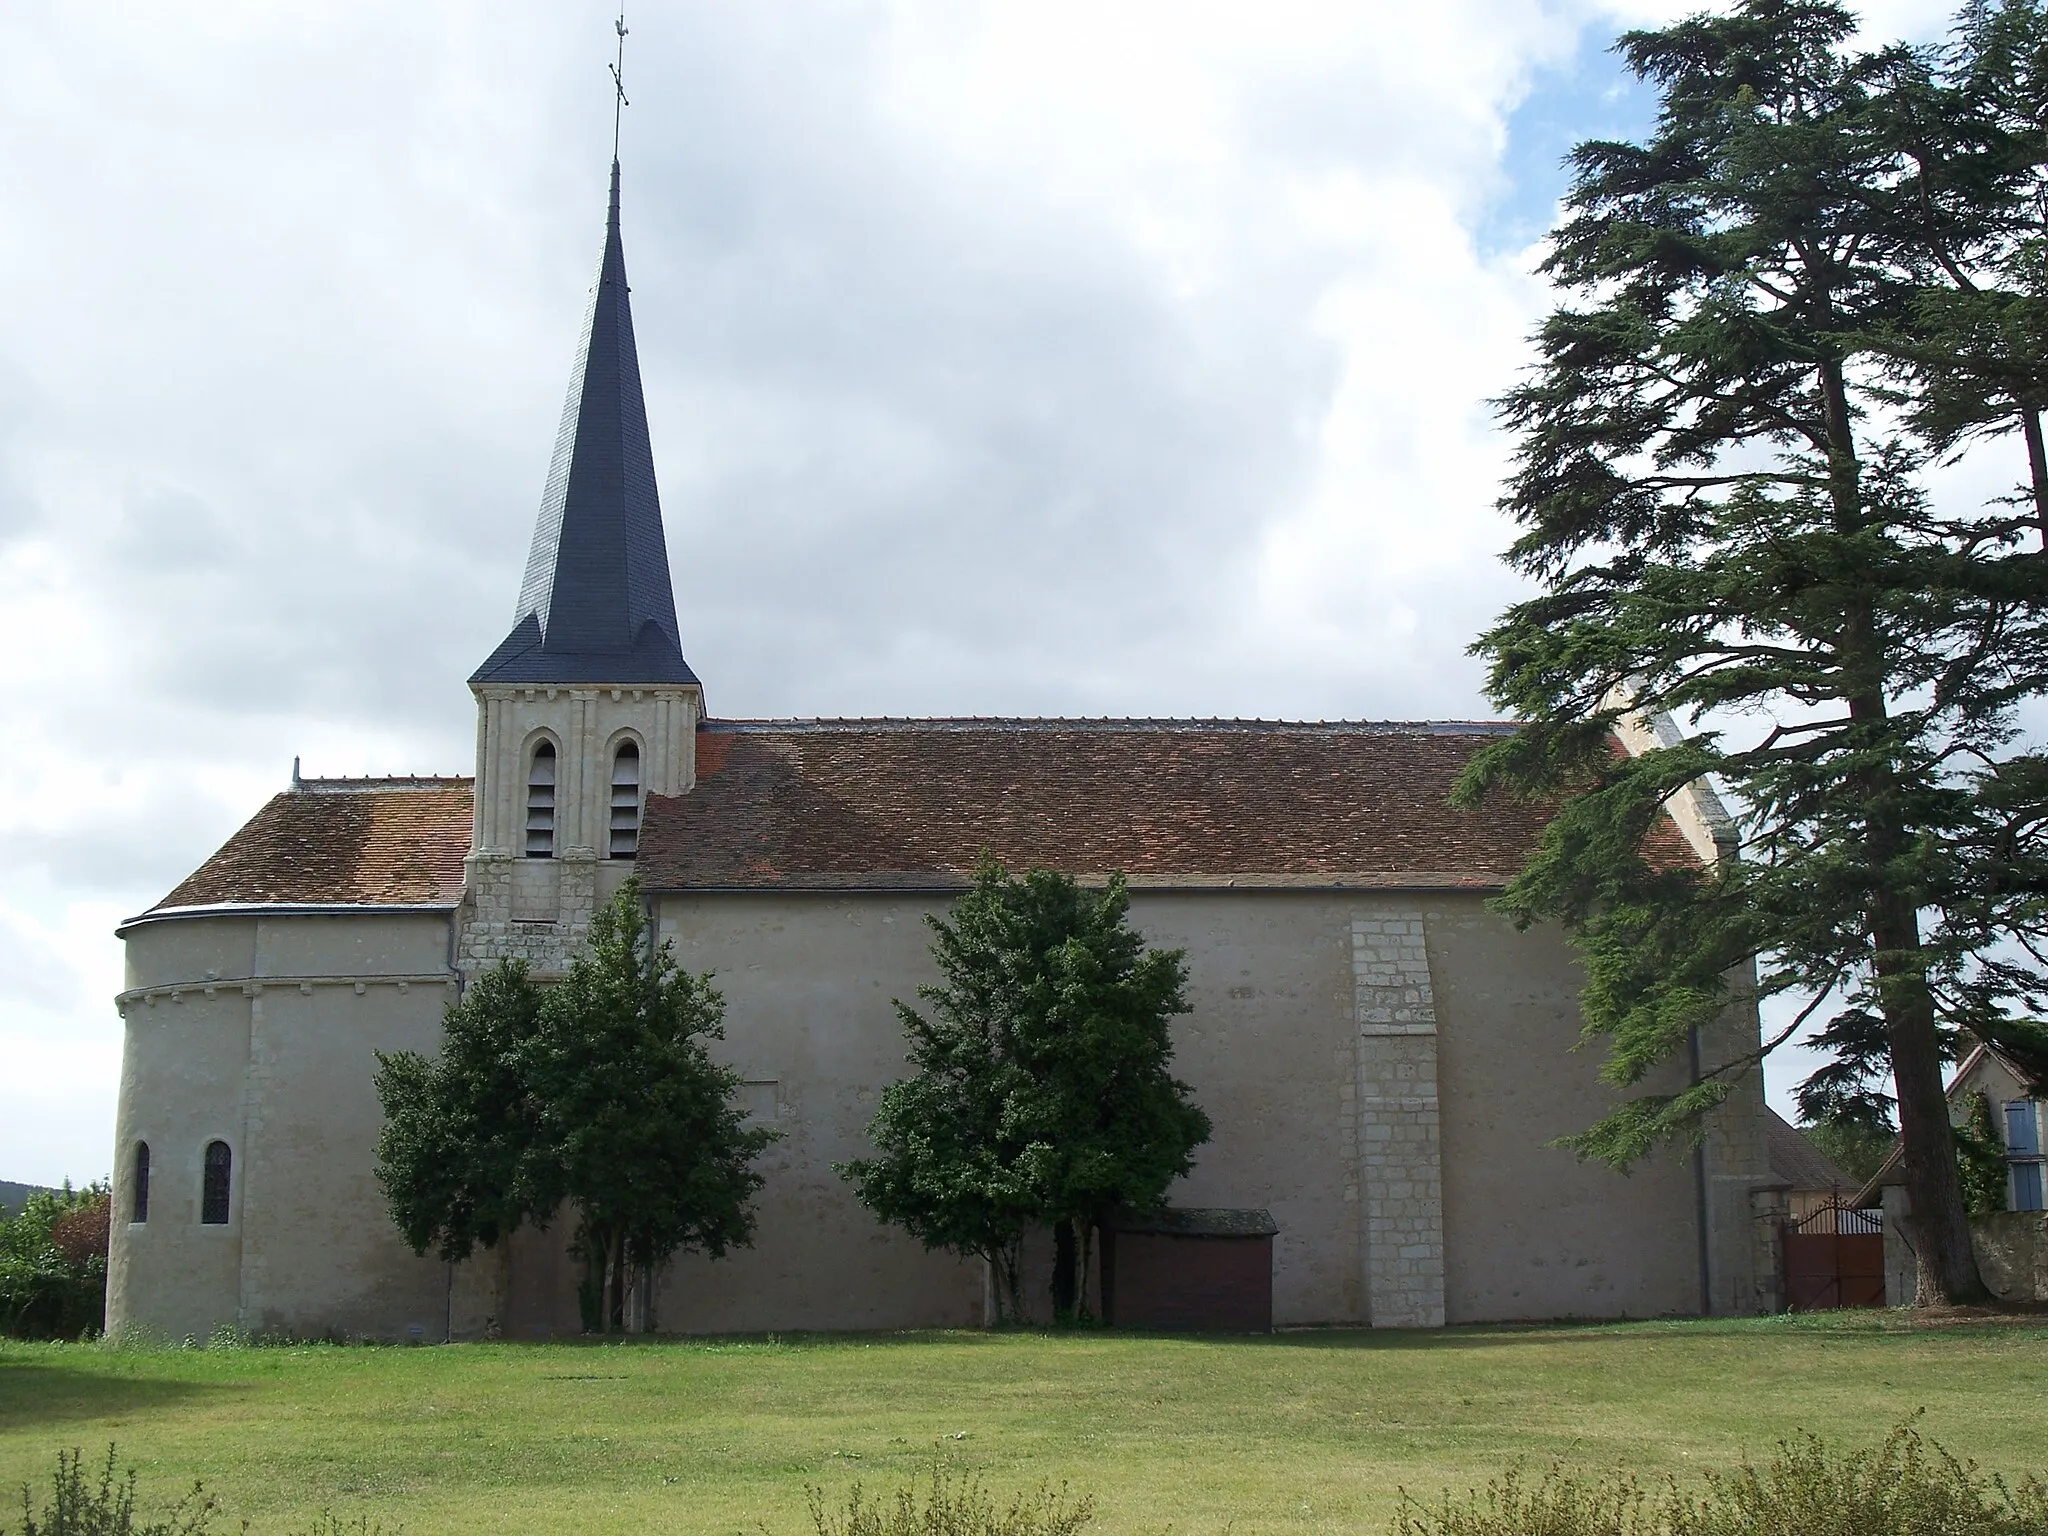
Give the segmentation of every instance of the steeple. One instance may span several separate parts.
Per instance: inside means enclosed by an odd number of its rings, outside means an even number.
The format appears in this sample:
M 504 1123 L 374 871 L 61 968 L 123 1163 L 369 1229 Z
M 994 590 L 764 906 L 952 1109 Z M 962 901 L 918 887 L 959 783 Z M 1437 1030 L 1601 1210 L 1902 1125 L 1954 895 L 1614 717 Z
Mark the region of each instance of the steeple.
M 698 682 L 682 655 L 634 336 L 620 229 L 620 169 L 613 159 L 606 239 L 511 631 L 470 682 L 633 685 Z

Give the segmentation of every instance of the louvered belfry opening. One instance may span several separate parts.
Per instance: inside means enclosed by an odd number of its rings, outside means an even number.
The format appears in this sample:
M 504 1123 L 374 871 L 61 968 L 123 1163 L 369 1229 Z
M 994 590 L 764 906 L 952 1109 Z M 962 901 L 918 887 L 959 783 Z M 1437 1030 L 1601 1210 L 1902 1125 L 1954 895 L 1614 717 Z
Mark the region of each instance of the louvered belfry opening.
M 229 1221 L 231 1185 L 232 1152 L 224 1141 L 215 1140 L 208 1144 L 204 1152 L 201 1223 L 209 1225 L 226 1225 Z
M 555 748 L 551 742 L 543 741 L 536 748 L 532 756 L 528 779 L 525 855 L 529 858 L 551 858 L 554 852 L 556 804 L 557 762 Z
M 611 784 L 609 849 L 610 857 L 617 859 L 633 859 L 636 855 L 641 810 L 640 793 L 640 757 L 637 745 L 629 741 L 620 746 L 615 756 Z

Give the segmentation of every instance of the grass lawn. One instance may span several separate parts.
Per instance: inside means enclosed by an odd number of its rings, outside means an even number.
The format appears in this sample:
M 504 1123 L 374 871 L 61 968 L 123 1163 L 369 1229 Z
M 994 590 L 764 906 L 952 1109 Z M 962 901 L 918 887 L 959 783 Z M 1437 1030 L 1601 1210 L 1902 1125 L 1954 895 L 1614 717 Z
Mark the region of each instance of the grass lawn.
M 410 1532 L 806 1532 L 804 1485 L 895 1484 L 931 1458 L 934 1443 L 1000 1493 L 1061 1479 L 1097 1495 L 1101 1532 L 1380 1532 L 1401 1485 L 1424 1493 L 1478 1482 L 1516 1457 L 1627 1465 L 1652 1474 L 1733 1463 L 1797 1429 L 1865 1441 L 1917 1408 L 1932 1439 L 2009 1474 L 2047 1465 L 2048 1327 L 2001 1324 L 1910 1330 L 1885 1313 L 1770 1319 L 1405 1333 L 1313 1332 L 1254 1339 L 959 1333 L 581 1345 L 124 1351 L 0 1342 L 0 1492 L 45 1480 L 59 1446 L 101 1453 L 111 1439 L 142 1472 L 145 1505 L 202 1479 L 225 1500 L 224 1533 L 248 1518 L 258 1536 L 306 1524 L 324 1508 Z

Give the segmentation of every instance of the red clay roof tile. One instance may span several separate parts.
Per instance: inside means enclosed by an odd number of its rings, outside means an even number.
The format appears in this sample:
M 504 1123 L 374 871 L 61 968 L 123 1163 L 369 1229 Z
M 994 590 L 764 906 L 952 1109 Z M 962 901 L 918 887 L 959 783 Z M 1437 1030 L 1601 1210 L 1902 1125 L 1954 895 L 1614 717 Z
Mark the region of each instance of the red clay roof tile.
M 452 904 L 460 898 L 471 831 L 472 781 L 466 779 L 313 781 L 276 796 L 154 910 L 224 904 Z
M 983 849 L 1015 868 L 1046 866 L 1088 876 L 1123 871 L 1136 883 L 1273 884 L 1497 888 L 1522 865 L 1546 819 L 1545 807 L 1505 800 L 1476 811 L 1452 810 L 1447 799 L 1459 772 L 1479 748 L 1512 728 L 1487 724 L 1299 724 L 1179 721 L 943 721 L 713 722 L 698 732 L 696 790 L 678 798 L 649 797 L 640 849 L 640 873 L 651 889 L 947 887 L 963 883 Z

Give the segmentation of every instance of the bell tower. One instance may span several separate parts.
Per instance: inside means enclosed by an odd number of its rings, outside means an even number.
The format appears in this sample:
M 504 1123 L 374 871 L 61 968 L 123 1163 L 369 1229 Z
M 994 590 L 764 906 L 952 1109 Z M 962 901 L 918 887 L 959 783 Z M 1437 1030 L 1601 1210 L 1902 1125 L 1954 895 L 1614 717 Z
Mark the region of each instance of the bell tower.
M 631 872 L 647 794 L 678 795 L 693 787 L 695 730 L 703 711 L 702 687 L 682 654 L 638 363 L 620 230 L 620 170 L 614 158 L 605 241 L 511 631 L 468 681 L 479 706 L 475 800 L 460 960 L 470 971 L 505 957 L 524 958 L 540 973 L 559 972 L 584 939 L 591 914 Z

